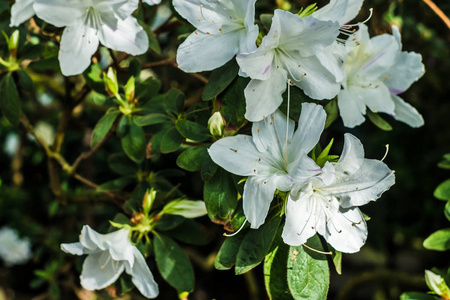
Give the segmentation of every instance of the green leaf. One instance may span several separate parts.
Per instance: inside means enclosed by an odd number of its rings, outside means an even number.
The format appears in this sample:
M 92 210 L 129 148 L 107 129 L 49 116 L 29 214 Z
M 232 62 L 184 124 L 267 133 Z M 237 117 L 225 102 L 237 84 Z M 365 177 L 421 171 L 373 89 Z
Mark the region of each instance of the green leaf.
M 450 169 L 450 153 L 448 153 L 443 156 L 444 160 L 438 163 L 438 167 L 446 169 Z
M 426 249 L 440 251 L 450 250 L 450 228 L 448 228 L 446 229 L 439 230 L 430 235 L 429 237 L 424 240 L 423 245 Z
M 5 118 L 14 126 L 18 126 L 20 122 L 20 117 L 21 111 L 19 97 L 15 82 L 13 78 L 11 73 L 5 75 L 0 83 L 0 104 L 2 112 Z
M 244 233 L 240 233 L 231 237 L 227 237 L 221 247 L 216 257 L 215 264 L 215 268 L 219 270 L 227 270 L 232 268 L 235 264 L 238 251 L 243 239 L 244 239 L 245 235 Z
M 168 116 L 164 114 L 157 113 L 153 113 L 143 116 L 136 116 L 134 119 L 136 124 L 142 127 L 143 126 L 158 124 L 166 122 L 171 122 L 171 118 Z
M 170 153 L 175 151 L 179 149 L 181 144 L 184 140 L 183 136 L 179 133 L 175 126 L 173 127 L 165 132 L 165 133 L 162 137 L 161 141 L 160 150 L 163 153 Z
M 129 130 L 125 136 L 121 140 L 122 147 L 130 159 L 137 163 L 139 163 L 143 161 L 145 157 L 146 151 L 146 140 L 143 129 L 139 126 L 131 119 Z
M 201 166 L 201 174 L 202 180 L 206 182 L 207 181 L 211 180 L 218 169 L 219 167 L 218 165 L 214 163 L 208 154 L 204 159 Z
M 262 262 L 268 251 L 275 237 L 279 225 L 281 221 L 281 217 L 275 217 L 257 229 L 250 230 L 242 242 L 237 255 L 236 262 L 235 273 L 238 275 L 242 274 L 250 270 Z
M 139 169 L 137 165 L 131 160 L 130 160 L 126 154 L 122 153 L 117 153 L 110 155 L 108 158 L 108 164 L 111 169 L 117 173 L 123 175 L 135 175 L 138 173 Z
M 407 292 L 409 293 L 405 293 L 401 294 L 400 299 L 401 300 L 437 300 L 440 298 L 435 297 L 435 296 L 423 293 L 413 292 Z
M 237 75 L 239 70 L 239 67 L 235 59 L 233 59 L 221 67 L 213 71 L 210 76 L 209 80 L 205 87 L 202 97 L 204 101 L 212 100 L 216 97 L 227 88 Z
M 325 128 L 327 128 L 339 117 L 339 113 L 338 108 L 337 101 L 336 99 L 332 99 L 325 107 L 325 110 L 327 114 L 327 116 L 325 124 Z
M 210 157 L 207 151 L 208 146 L 206 145 L 194 147 L 189 148 L 179 155 L 176 161 L 177 165 L 181 168 L 192 172 L 200 170 L 204 161 L 206 157 Z
M 19 87 L 19 89 L 27 91 L 32 91 L 33 89 L 33 82 L 29 75 L 24 71 L 23 70 L 19 70 L 17 71 L 19 82 L 20 89 Z
M 266 255 L 264 262 L 264 275 L 266 290 L 271 300 L 291 300 L 293 299 L 288 286 L 287 279 L 287 268 L 286 263 L 288 259 L 289 250 L 289 246 L 282 241 L 281 236 L 280 229 L 276 238 L 273 243 L 276 246 L 272 246 L 272 250 Z
M 142 82 L 136 85 L 135 93 L 135 97 L 139 99 L 139 105 L 145 104 L 147 101 L 151 99 L 157 95 L 161 85 L 160 81 L 152 77 L 149 77 L 149 78 Z
M 298 121 L 300 116 L 301 111 L 302 103 L 307 102 L 311 102 L 311 100 L 301 89 L 294 86 L 291 86 L 287 88 L 291 89 L 290 90 L 290 101 L 289 118 L 295 121 Z M 288 96 L 288 92 L 287 90 L 283 93 L 282 98 L 283 96 L 283 101 L 279 108 L 285 115 L 287 112 Z
M 177 215 L 163 215 L 158 221 L 156 224 L 155 229 L 158 231 L 166 231 L 171 230 L 178 227 L 179 226 L 186 220 L 184 217 Z
M 128 116 L 122 115 L 117 127 L 117 131 L 116 132 L 118 137 L 122 138 L 128 133 L 130 125 L 131 120 L 130 116 Z
M 91 139 L 91 148 L 94 148 L 100 143 L 110 130 L 115 121 L 120 114 L 120 111 L 115 108 L 113 108 L 108 110 L 104 116 L 102 116 L 96 125 L 93 131 Z
M 450 200 L 450 179 L 449 179 L 438 185 L 434 192 L 434 196 L 438 199 L 443 200 Z
M 449 221 L 450 221 L 450 201 L 448 201 L 445 206 L 444 213 L 444 214 Z
M 141 181 L 135 188 L 132 193 L 130 199 L 126 202 L 125 203 L 125 208 L 130 211 L 135 212 L 141 212 L 142 210 L 142 206 L 144 197 L 147 191 L 147 190 L 151 188 L 150 184 L 146 181 Z
M 334 138 L 332 138 L 328 145 L 326 147 L 320 154 L 317 158 L 316 161 L 317 165 L 322 168 L 325 164 L 329 156 L 329 152 L 333 144 L 334 140 Z
M 386 121 L 377 113 L 375 113 L 371 111 L 368 109 L 366 112 L 366 114 L 372 123 L 382 130 L 386 131 L 390 131 L 392 130 L 392 126 Z
M 155 35 L 148 24 L 147 24 L 141 20 L 138 19 L 138 23 L 143 27 L 147 34 L 148 39 L 149 43 L 149 48 L 158 54 L 161 54 L 161 49 L 158 41 Z
M 337 273 L 340 275 L 342 274 L 342 252 L 335 250 L 329 243 L 328 246 L 332 253 L 332 260 L 335 267 Z
M 177 116 L 182 112 L 184 105 L 185 98 L 184 94 L 180 92 L 181 91 L 175 89 L 171 89 L 166 93 L 163 105 L 164 105 L 164 108 L 167 113 L 172 115 Z
M 211 138 L 211 136 L 207 128 L 204 127 L 197 123 L 187 120 L 186 120 L 181 119 L 176 122 L 176 127 L 180 134 L 185 137 L 191 140 L 200 142 L 203 141 L 207 140 Z
M 213 178 L 205 183 L 204 188 L 204 199 L 208 214 L 208 215 L 213 222 L 224 223 L 228 223 L 231 219 L 237 205 L 237 192 L 231 175 L 223 169 L 218 169 Z
M 154 238 L 154 243 L 155 255 L 157 266 L 163 278 L 171 285 L 178 290 L 183 291 L 192 292 L 194 288 L 194 274 L 192 266 L 186 255 L 177 243 L 165 235 L 160 234 Z
M 102 76 L 102 70 L 101 66 L 97 63 L 95 64 L 91 64 L 86 71 L 82 72 L 88 86 L 92 88 L 95 92 L 97 92 L 101 94 L 105 94 L 106 92 L 105 87 Z
M 58 286 L 55 282 L 50 282 L 49 291 L 49 293 L 53 299 L 60 299 L 60 290 Z
M 190 219 L 185 219 L 181 226 L 172 230 L 166 232 L 168 235 L 188 244 L 197 245 L 206 245 L 211 241 L 212 237 L 212 232 L 208 231 L 206 227 Z
M 327 260 L 325 255 L 309 250 L 302 245 L 294 247 L 292 245 L 289 250 L 289 256 L 287 262 L 287 275 L 289 288 L 295 300 L 304 299 L 315 299 L 319 300 L 326 299 L 329 285 L 329 270 Z M 312 248 L 320 251 L 324 251 L 322 245 L 318 236 L 316 235 L 308 239 L 307 245 Z
M 246 110 L 245 105 L 245 101 L 244 90 L 247 85 L 249 81 L 249 78 L 238 77 L 225 91 L 221 98 L 222 106 L 220 110 L 224 119 L 228 125 L 233 124 L 237 125 L 235 127 L 240 127 L 246 120 L 244 116 Z

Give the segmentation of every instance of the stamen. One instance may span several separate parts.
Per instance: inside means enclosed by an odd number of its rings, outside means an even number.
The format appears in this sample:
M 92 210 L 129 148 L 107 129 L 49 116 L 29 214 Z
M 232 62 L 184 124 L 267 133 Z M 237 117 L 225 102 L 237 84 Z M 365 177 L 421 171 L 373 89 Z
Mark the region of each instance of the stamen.
M 245 220 L 239 229 L 235 232 L 231 234 L 224 233 L 223 236 L 230 237 L 231 237 L 239 233 L 243 228 L 247 221 L 247 219 L 245 219 Z
M 389 144 L 386 144 L 385 147 L 386 147 L 386 151 L 382 159 L 381 158 L 382 163 L 387 156 L 389 151 Z
M 320 254 L 328 255 L 332 255 L 333 253 L 331 251 L 327 252 L 320 251 L 312 248 L 306 245 L 307 244 L 302 244 L 303 246 L 312 251 L 316 252 Z

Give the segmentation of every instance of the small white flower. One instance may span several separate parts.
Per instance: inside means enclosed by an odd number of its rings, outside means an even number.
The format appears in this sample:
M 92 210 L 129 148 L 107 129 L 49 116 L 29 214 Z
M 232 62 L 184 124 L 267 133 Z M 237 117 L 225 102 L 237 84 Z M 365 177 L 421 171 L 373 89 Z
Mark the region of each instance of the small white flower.
M 311 16 L 302 18 L 287 11 L 275 10 L 274 15 L 269 33 L 264 37 L 260 46 L 257 50 L 251 53 L 238 55 L 237 59 L 242 71 L 252 79 L 245 90 L 246 106 L 246 118 L 251 121 L 259 121 L 275 111 L 282 102 L 282 95 L 286 88 L 288 78 L 310 97 L 314 99 L 332 99 L 339 91 L 340 85 L 334 75 L 322 61 L 334 61 L 334 56 L 330 53 L 322 51 L 336 40 L 339 30 L 339 23 L 330 21 L 321 21 Z
M 132 282 L 145 297 L 150 298 L 154 298 L 158 296 L 158 287 L 142 254 L 136 247 L 132 245 L 129 239 L 130 230 L 123 229 L 107 234 L 100 234 L 85 225 L 82 230 L 80 237 L 80 242 L 67 244 L 61 244 L 61 248 L 64 252 L 76 255 L 88 255 L 83 264 L 83 268 L 80 278 L 82 286 L 88 290 L 93 290 L 102 289 L 114 283 L 124 271 L 128 274 L 132 276 Z
M 305 155 L 301 157 L 316 169 L 316 175 L 302 182 L 297 183 L 292 189 L 287 202 L 286 211 L 286 223 L 283 230 L 282 237 L 285 243 L 296 246 L 303 244 L 317 232 L 324 237 L 326 241 L 339 251 L 349 253 L 358 252 L 367 239 L 367 225 L 358 207 L 378 199 L 384 191 L 388 190 L 395 182 L 394 173 L 382 162 L 377 160 L 365 159 L 363 146 L 357 138 L 350 134 L 345 134 L 345 140 L 343 152 L 338 162 L 334 163 L 326 162 L 323 169 L 316 165 L 310 158 Z
M 0 258 L 4 261 L 7 266 L 17 265 L 18 264 L 23 264 L 29 260 L 33 255 L 31 251 L 31 247 L 30 243 L 28 239 L 20 239 L 16 231 L 8 227 L 3 227 L 0 231 Z
M 424 69 L 420 55 L 415 53 L 402 52 L 399 31 L 394 27 L 394 36 L 386 34 L 374 37 L 370 39 L 367 27 L 363 24 L 359 24 L 359 30 L 349 38 L 358 41 L 356 46 L 350 43 L 346 45 L 347 54 L 344 60 L 346 77 L 342 84 L 343 89 L 338 93 L 338 104 L 341 116 L 346 127 L 355 127 L 365 121 L 366 105 L 371 111 L 387 113 L 398 120 L 404 122 L 413 127 L 423 126 L 423 120 L 420 114 L 413 107 L 406 103 L 397 95 L 403 92 L 415 81 L 422 76 Z
M 58 27 L 65 27 L 61 40 L 59 58 L 62 73 L 66 76 L 80 74 L 90 65 L 92 56 L 97 50 L 99 43 L 114 50 L 121 51 L 134 55 L 144 54 L 148 48 L 148 38 L 144 30 L 131 14 L 138 7 L 139 1 L 133 0 L 36 0 L 34 6 L 37 16 L 45 21 Z
M 255 0 L 173 0 L 174 7 L 180 15 L 189 21 L 196 29 L 179 47 L 177 53 L 177 62 L 180 68 L 187 72 L 197 72 L 211 70 L 215 69 L 223 65 L 230 60 L 237 54 L 250 52 L 256 49 L 256 40 L 259 33 L 258 26 L 254 24 L 255 8 Z
M 209 153 L 213 161 L 228 171 L 235 174 L 248 177 L 244 187 L 243 198 L 243 204 L 244 212 L 252 228 L 257 228 L 264 223 L 267 214 L 276 189 L 289 192 L 296 182 L 302 182 L 317 173 L 318 167 L 312 162 L 302 159 L 303 155 L 309 153 L 318 142 L 324 128 L 326 113 L 321 106 L 309 103 L 303 103 L 298 128 L 294 133 L 295 122 L 291 120 L 287 120 L 285 115 L 278 110 L 261 121 L 252 124 L 252 136 L 240 135 L 220 139 L 210 147 Z
M 341 26 L 349 22 L 355 18 L 358 14 L 363 4 L 363 0 L 331 0 L 328 4 L 314 12 L 312 16 L 320 20 L 338 21 Z
M 35 12 L 33 8 L 33 4 L 34 0 L 16 0 L 15 4 L 11 7 L 11 14 L 10 27 L 18 26 L 35 15 Z

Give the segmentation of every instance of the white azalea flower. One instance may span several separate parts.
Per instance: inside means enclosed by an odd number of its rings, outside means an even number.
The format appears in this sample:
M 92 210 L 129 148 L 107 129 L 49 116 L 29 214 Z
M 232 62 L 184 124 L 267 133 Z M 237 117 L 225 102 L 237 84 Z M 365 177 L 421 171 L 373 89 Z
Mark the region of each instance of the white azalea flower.
M 154 281 L 153 276 L 142 254 L 136 247 L 132 245 L 129 239 L 129 230 L 123 229 L 107 234 L 100 234 L 85 225 L 82 230 L 80 237 L 80 242 L 67 244 L 61 244 L 61 248 L 64 252 L 76 255 L 88 255 L 83 264 L 83 268 L 80 278 L 81 284 L 85 289 L 90 290 L 102 289 L 114 283 L 124 271 L 128 274 L 132 276 L 132 282 L 145 297 L 150 298 L 158 297 L 158 284 Z
M 16 231 L 8 227 L 3 227 L 0 231 L 0 257 L 8 267 L 9 266 L 26 263 L 33 255 L 31 251 L 31 245 L 28 239 L 22 239 L 18 236 Z
M 35 15 L 35 12 L 33 8 L 33 4 L 34 0 L 17 0 L 11 8 L 11 14 L 10 27 L 18 26 L 29 19 Z
M 400 35 L 394 31 L 395 36 L 384 34 L 370 39 L 367 27 L 363 24 L 359 24 L 359 30 L 350 38 L 359 41 L 357 46 L 346 44 L 347 54 L 344 61 L 345 66 L 346 78 L 342 83 L 343 88 L 338 95 L 338 104 L 341 116 L 346 127 L 355 127 L 365 121 L 366 105 L 372 112 L 381 112 L 389 114 L 398 120 L 406 123 L 411 126 L 416 127 L 423 125 L 423 119 L 415 109 L 396 95 L 405 90 L 423 74 L 423 65 L 421 61 L 421 56 L 415 53 L 401 52 Z
M 363 4 L 363 0 L 331 0 L 328 4 L 321 8 L 316 11 L 311 15 L 320 20 L 338 21 L 341 26 L 347 23 L 354 19 L 358 14 Z
M 303 159 L 310 162 L 311 169 L 316 169 L 316 175 L 296 184 L 289 195 L 286 208 L 286 223 L 283 230 L 282 237 L 285 243 L 296 246 L 303 244 L 317 232 L 321 235 L 338 251 L 349 253 L 358 252 L 367 239 L 367 225 L 358 207 L 379 198 L 383 192 L 387 190 L 395 183 L 394 173 L 381 161 L 364 158 L 364 148 L 358 139 L 352 135 L 347 133 L 345 137 L 344 149 L 338 162 L 334 163 L 326 162 L 323 168 L 318 167 L 308 156 L 304 155 Z
M 340 86 L 335 76 L 322 61 L 335 59 L 331 53 L 321 51 L 336 40 L 338 34 L 339 23 L 330 21 L 321 21 L 311 16 L 302 18 L 287 11 L 275 10 L 270 31 L 263 39 L 259 48 L 251 53 L 238 55 L 237 59 L 242 71 L 252 79 L 245 90 L 246 106 L 246 118 L 251 121 L 259 121 L 275 111 L 282 102 L 282 95 L 286 88 L 288 78 L 298 87 L 304 90 L 305 94 L 314 99 L 331 99 L 338 93 Z M 318 55 L 322 56 L 320 60 Z
M 132 55 L 144 54 L 148 48 L 148 38 L 144 30 L 138 23 L 136 19 L 131 15 L 138 6 L 139 0 L 36 0 L 34 6 L 37 16 L 45 21 L 58 27 L 65 27 L 61 40 L 59 58 L 62 73 L 66 76 L 80 74 L 90 65 L 92 56 L 97 50 L 99 43 L 111 49 L 128 53 Z
M 161 3 L 161 0 L 144 0 L 143 2 L 147 3 L 149 5 L 156 5 Z
M 248 177 L 244 187 L 243 198 L 243 204 L 244 212 L 252 228 L 257 228 L 263 224 L 276 190 L 285 191 L 291 190 L 295 183 L 302 181 L 316 174 L 318 168 L 315 164 L 301 158 L 312 150 L 318 142 L 325 123 L 326 114 L 322 107 L 311 103 L 303 103 L 301 114 L 297 131 L 294 132 L 294 121 L 288 119 L 278 110 L 261 121 L 252 124 L 252 136 L 242 135 L 222 138 L 214 143 L 209 149 L 209 153 L 213 161 L 228 171 L 235 174 Z
M 255 10 L 255 0 L 174 0 L 173 4 L 178 13 L 197 28 L 179 47 L 177 53 L 177 62 L 181 70 L 188 72 L 197 72 L 211 70 L 215 69 L 223 65 L 230 60 L 237 54 L 250 52 L 256 49 L 256 40 L 259 33 L 258 26 L 254 24 Z

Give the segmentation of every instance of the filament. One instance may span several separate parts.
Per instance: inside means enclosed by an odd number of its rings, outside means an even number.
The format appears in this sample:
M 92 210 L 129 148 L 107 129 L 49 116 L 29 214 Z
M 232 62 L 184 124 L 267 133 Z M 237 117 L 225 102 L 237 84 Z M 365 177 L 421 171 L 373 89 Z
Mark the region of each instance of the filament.
M 247 219 L 245 219 L 245 220 L 239 229 L 233 233 L 230 234 L 224 233 L 223 236 L 230 237 L 234 236 L 240 232 L 243 228 L 247 221 Z

